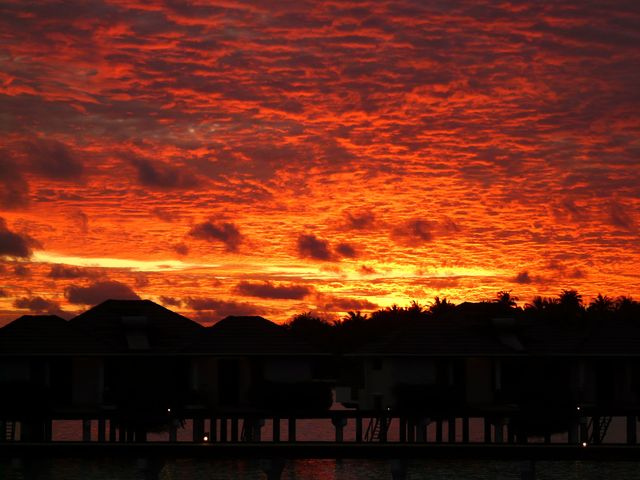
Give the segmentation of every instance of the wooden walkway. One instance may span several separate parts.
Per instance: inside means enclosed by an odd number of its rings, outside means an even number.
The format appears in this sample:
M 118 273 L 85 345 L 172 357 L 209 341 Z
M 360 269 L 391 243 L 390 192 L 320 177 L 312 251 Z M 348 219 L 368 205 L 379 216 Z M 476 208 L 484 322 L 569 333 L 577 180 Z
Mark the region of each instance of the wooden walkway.
M 183 458 L 237 459 L 250 458 L 282 458 L 286 459 L 315 458 L 319 459 L 326 458 L 429 459 L 548 460 L 640 461 L 640 445 L 596 445 L 584 447 L 568 445 L 528 444 L 524 445 L 504 444 L 434 444 L 368 443 L 364 444 L 327 442 L 203 444 L 159 442 L 145 443 L 60 442 L 44 443 L 11 442 L 0 444 L 0 457 L 10 458 L 23 457 L 60 457 L 83 458 L 116 457 L 150 458 L 159 457 L 164 459 Z

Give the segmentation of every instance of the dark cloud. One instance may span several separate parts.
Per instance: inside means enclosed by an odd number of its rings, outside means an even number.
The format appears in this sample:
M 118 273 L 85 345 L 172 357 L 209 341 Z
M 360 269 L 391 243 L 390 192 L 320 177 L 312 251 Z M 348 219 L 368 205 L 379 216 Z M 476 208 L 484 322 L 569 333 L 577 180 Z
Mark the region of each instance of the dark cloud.
M 169 165 L 158 161 L 153 161 L 142 158 L 134 158 L 130 161 L 137 171 L 137 176 L 139 183 L 145 186 L 166 190 L 171 190 L 188 189 L 197 187 L 200 183 L 197 177 L 185 167 Z
M 159 207 L 157 207 L 152 210 L 152 214 L 157 218 L 168 223 L 172 223 L 180 219 L 180 215 L 175 211 Z
M 14 274 L 18 277 L 29 277 L 31 274 L 31 270 L 27 267 L 26 266 L 21 264 L 18 264 L 14 266 Z
M 576 268 L 572 270 L 569 276 L 574 279 L 579 279 L 586 278 L 587 275 L 582 269 Z
M 5 149 L 0 149 L 0 208 L 5 209 L 16 209 L 24 207 L 29 204 L 29 186 L 22 173 L 19 169 L 16 163 L 9 158 L 9 154 Z
M 7 290 L 0 288 L 0 298 L 5 298 L 9 296 Z
M 188 254 L 189 252 L 189 248 L 186 244 L 182 243 L 178 243 L 180 244 L 176 244 L 172 247 L 175 252 L 180 255 L 184 256 Z
M 343 312 L 359 310 L 374 310 L 380 307 L 378 305 L 365 299 L 347 298 L 329 296 L 322 298 L 323 304 L 323 310 L 331 312 Z
M 329 243 L 325 240 L 317 238 L 314 234 L 303 234 L 298 237 L 297 244 L 298 255 L 303 258 L 311 258 L 317 260 L 330 261 L 333 257 L 329 247 Z
M 434 222 L 417 219 L 413 219 L 400 226 L 393 229 L 391 235 L 396 242 L 411 246 L 418 246 L 432 241 L 434 237 L 433 232 L 435 226 Z
M 226 246 L 226 250 L 230 252 L 236 252 L 239 246 L 242 242 L 243 238 L 238 228 L 233 223 L 227 222 L 216 224 L 211 221 L 207 221 L 196 225 L 190 230 L 189 235 L 193 237 L 211 242 L 216 241 L 222 242 Z
M 138 273 L 134 275 L 134 284 L 136 288 L 141 288 L 145 287 L 149 285 L 149 280 L 146 274 L 142 273 Z
M 354 247 L 347 243 L 339 243 L 336 247 L 335 249 L 337 253 L 338 254 L 343 257 L 351 258 L 355 258 L 357 257 L 357 253 Z
M 635 222 L 629 208 L 621 204 L 616 202 L 612 202 L 609 208 L 609 216 L 611 224 L 617 227 L 621 228 L 625 230 L 632 231 L 635 229 Z
M 365 211 L 363 212 L 346 212 L 345 214 L 348 227 L 353 229 L 362 230 L 369 229 L 374 226 L 375 222 L 375 215 L 371 212 Z
M 52 180 L 74 180 L 80 178 L 84 172 L 84 168 L 83 164 L 69 148 L 67 145 L 55 140 L 38 139 L 29 142 L 24 146 L 31 171 Z
M 62 264 L 53 264 L 48 274 L 48 277 L 56 279 L 66 279 L 89 278 L 93 278 L 99 276 L 99 273 L 91 270 L 75 266 L 71 266 Z
M 178 298 L 167 296 L 160 296 L 160 301 L 163 305 L 167 305 L 173 307 L 178 307 L 182 306 L 182 300 Z
M 45 313 L 56 314 L 61 311 L 58 303 L 54 301 L 45 299 L 39 296 L 33 297 L 24 297 L 16 299 L 13 303 L 14 307 L 21 309 L 25 309 L 35 313 Z
M 448 217 L 444 217 L 438 225 L 438 229 L 439 233 L 444 234 L 450 235 L 451 234 L 460 232 L 462 227 L 452 219 Z
M 407 227 L 406 234 L 412 238 L 416 239 L 419 241 L 430 242 L 433 238 L 432 230 L 433 228 L 433 223 L 428 221 L 420 220 L 413 220 L 407 223 Z
M 515 283 L 522 284 L 529 284 L 533 281 L 528 272 L 529 271 L 521 271 L 513 278 L 513 282 Z
M 431 220 L 427 220 L 416 218 L 408 220 L 407 222 L 392 229 L 391 236 L 397 243 L 409 246 L 419 246 L 425 243 L 431 242 L 438 236 L 451 236 L 461 231 L 461 227 L 452 219 L 443 215 L 439 221 Z
M 193 310 L 200 311 L 206 311 L 212 316 L 216 316 L 221 318 L 230 315 L 252 315 L 261 314 L 262 310 L 255 306 L 250 304 L 231 301 L 227 301 L 208 298 L 199 298 L 189 297 L 184 300 L 185 306 Z
M 377 271 L 373 268 L 366 265 L 362 265 L 359 269 L 359 272 L 365 275 L 372 275 L 377 273 Z
M 27 235 L 14 232 L 9 230 L 4 219 L 0 216 L 0 256 L 4 256 L 16 258 L 27 258 L 31 256 L 33 247 L 40 247 L 39 243 Z
M 141 299 L 130 287 L 125 284 L 115 281 L 106 280 L 96 282 L 86 287 L 71 285 L 65 289 L 65 296 L 70 303 L 88 305 L 96 305 L 108 299 L 131 300 Z
M 309 295 L 312 291 L 310 287 L 303 285 L 279 285 L 268 282 L 264 282 L 254 283 L 246 281 L 242 281 L 236 285 L 233 292 L 243 295 L 261 298 L 280 299 L 302 299 Z

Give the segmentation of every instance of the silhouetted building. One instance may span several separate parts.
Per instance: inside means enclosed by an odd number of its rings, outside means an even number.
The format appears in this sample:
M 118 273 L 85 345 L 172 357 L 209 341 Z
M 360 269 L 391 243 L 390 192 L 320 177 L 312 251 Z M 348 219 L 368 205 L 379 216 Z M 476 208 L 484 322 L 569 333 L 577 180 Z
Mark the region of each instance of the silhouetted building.
M 192 357 L 191 387 L 204 407 L 228 411 L 258 409 L 308 410 L 329 408 L 331 404 L 331 390 L 329 385 L 315 379 L 314 371 L 319 363 L 326 360 L 327 356 L 296 337 L 281 326 L 258 316 L 229 316 L 202 332 L 183 352 Z
M 125 421 L 134 420 L 152 425 L 162 422 L 166 417 L 167 410 L 172 408 L 177 412 L 189 403 L 189 383 L 190 361 L 179 353 L 198 333 L 206 330 L 201 325 L 148 300 L 107 300 L 69 321 L 72 326 L 98 339 L 110 347 L 109 353 L 97 361 L 100 362 L 103 395 L 98 404 L 107 409 L 114 409 Z
M 0 329 L 0 417 L 22 420 L 22 439 L 41 440 L 45 434 L 39 417 L 46 417 L 54 412 L 71 411 L 75 408 L 83 407 L 88 403 L 96 407 L 100 402 L 102 395 L 102 356 L 109 352 L 109 348 L 89 335 L 72 327 L 65 319 L 52 315 L 32 316 L 26 315 Z
M 473 412 L 514 411 L 514 423 L 527 424 L 522 428 L 533 432 L 538 425 L 542 430 L 562 429 L 561 423 L 575 415 L 577 408 L 625 412 L 640 409 L 640 325 L 630 322 L 573 323 L 493 317 L 495 306 L 486 303 L 476 304 L 466 303 L 458 307 L 446 318 L 417 321 L 386 339 L 371 344 L 352 354 L 345 355 L 343 373 L 336 390 L 336 400 L 346 405 L 366 410 L 388 409 L 420 413 L 430 416 L 467 415 Z

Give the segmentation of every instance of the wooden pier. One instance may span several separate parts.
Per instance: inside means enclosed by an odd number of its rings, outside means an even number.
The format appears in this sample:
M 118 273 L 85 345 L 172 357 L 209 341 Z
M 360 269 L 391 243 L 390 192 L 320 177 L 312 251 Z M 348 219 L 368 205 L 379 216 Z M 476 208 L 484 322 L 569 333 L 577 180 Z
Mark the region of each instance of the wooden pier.
M 309 414 L 300 414 L 265 412 L 230 412 L 192 411 L 177 419 L 168 411 L 165 440 L 149 440 L 145 431 L 103 414 L 98 416 L 95 412 L 77 412 L 59 416 L 55 420 L 81 420 L 79 432 L 83 441 L 55 441 L 52 437 L 52 418 L 20 426 L 32 435 L 37 428 L 37 441 L 18 437 L 14 421 L 0 420 L 2 431 L 11 432 L 13 439 L 4 438 L 0 445 L 0 457 L 18 459 L 69 457 L 82 458 L 134 458 L 153 466 L 174 458 L 238 459 L 259 458 L 265 459 L 267 479 L 278 479 L 286 460 L 309 458 L 365 458 L 388 459 L 394 466 L 393 478 L 402 480 L 406 460 L 414 459 L 506 460 L 528 462 L 553 460 L 640 461 L 640 445 L 637 441 L 638 416 L 629 412 L 614 412 L 623 441 L 611 442 L 605 437 L 612 417 L 600 412 L 579 412 L 571 419 L 569 430 L 559 437 L 548 434 L 533 438 L 513 430 L 513 411 L 468 412 L 469 416 L 439 416 L 435 418 L 415 414 L 405 415 L 389 411 L 369 411 L 338 410 Z M 322 421 L 333 437 L 328 441 L 308 440 L 308 432 L 300 431 L 302 420 Z M 533 470 L 526 468 L 522 478 L 534 478 Z M 177 435 L 186 418 L 189 428 Z M 185 432 L 189 432 L 189 440 L 184 439 Z

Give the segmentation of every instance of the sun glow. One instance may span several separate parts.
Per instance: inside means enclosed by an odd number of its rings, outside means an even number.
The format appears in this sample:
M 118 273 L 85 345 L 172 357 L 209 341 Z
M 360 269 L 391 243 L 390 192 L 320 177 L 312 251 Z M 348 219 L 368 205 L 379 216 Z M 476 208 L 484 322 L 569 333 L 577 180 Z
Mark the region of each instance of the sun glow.
M 93 258 L 59 254 L 54 252 L 38 251 L 33 253 L 32 262 L 64 264 L 81 267 L 92 267 L 118 269 L 127 269 L 132 271 L 147 272 L 163 272 L 185 270 L 197 268 L 215 268 L 220 266 L 217 264 L 206 264 L 190 263 L 172 259 L 154 260 L 139 260 L 103 257 Z

